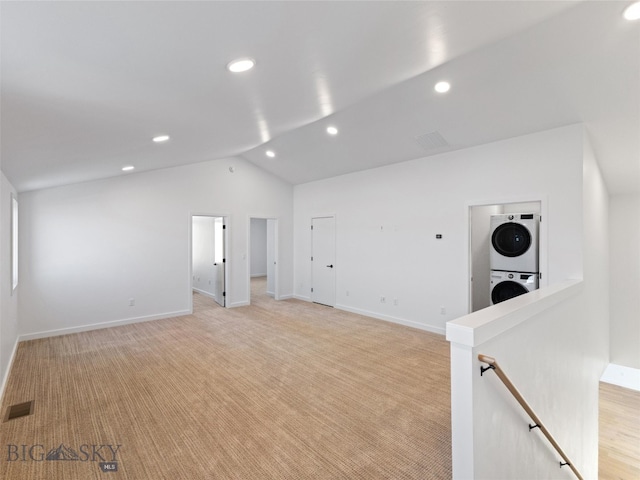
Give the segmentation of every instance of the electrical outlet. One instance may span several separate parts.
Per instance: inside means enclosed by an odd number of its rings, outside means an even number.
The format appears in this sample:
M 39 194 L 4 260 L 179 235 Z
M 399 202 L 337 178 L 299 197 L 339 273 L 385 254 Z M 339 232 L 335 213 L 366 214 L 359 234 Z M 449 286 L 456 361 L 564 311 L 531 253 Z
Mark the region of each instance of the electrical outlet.
M 440 313 L 441 315 L 445 315 L 446 313 L 446 308 L 443 306 L 441 306 L 440 309 Z
M 394 306 L 398 306 L 398 299 L 396 298 L 393 299 L 393 304 Z
M 386 303 L 386 298 L 383 296 L 380 297 L 380 302 L 382 303 Z
M 129 306 L 135 306 L 135 300 L 134 298 L 130 298 L 129 301 Z
M 346 294 L 347 297 L 350 296 L 350 290 L 349 292 L 347 289 Z

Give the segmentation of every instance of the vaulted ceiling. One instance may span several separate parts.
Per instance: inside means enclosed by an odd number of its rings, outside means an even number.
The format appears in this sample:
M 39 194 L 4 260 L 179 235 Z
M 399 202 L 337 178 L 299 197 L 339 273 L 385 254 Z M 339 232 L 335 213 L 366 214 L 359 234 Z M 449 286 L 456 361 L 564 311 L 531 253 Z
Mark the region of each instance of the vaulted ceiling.
M 127 1 L 49 2 L 1 2 L 1 168 L 17 189 L 24 191 L 120 175 L 122 166 L 135 165 L 135 172 L 229 157 L 240 156 L 294 184 L 426 156 L 573 123 L 584 123 L 611 193 L 640 191 L 640 23 L 621 18 L 628 1 L 470 1 L 292 2 Z M 257 62 L 253 70 L 233 75 L 225 66 L 237 57 L 251 57 Z M 450 81 L 451 90 L 443 95 L 434 91 L 435 82 Z M 170 141 L 156 144 L 150 140 L 158 134 L 170 134 Z M 329 124 L 338 128 L 338 135 L 327 135 Z

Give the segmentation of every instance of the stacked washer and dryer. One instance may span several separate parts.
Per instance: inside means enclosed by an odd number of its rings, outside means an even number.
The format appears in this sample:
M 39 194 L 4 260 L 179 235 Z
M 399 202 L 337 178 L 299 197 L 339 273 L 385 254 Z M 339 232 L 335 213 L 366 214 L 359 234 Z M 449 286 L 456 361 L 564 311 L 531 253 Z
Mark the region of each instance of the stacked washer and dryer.
M 500 214 L 491 216 L 490 231 L 491 238 L 490 247 L 490 293 L 492 305 L 529 292 L 538 288 L 539 284 L 539 231 L 540 215 L 532 213 L 525 213 L 521 214 Z

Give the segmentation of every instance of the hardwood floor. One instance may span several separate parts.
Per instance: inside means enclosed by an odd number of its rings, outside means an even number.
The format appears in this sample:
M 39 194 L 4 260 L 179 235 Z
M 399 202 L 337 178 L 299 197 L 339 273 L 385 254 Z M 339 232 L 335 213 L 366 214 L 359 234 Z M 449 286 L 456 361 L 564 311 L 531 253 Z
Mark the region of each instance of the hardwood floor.
M 640 480 L 640 392 L 601 382 L 600 386 L 599 449 L 599 480 Z

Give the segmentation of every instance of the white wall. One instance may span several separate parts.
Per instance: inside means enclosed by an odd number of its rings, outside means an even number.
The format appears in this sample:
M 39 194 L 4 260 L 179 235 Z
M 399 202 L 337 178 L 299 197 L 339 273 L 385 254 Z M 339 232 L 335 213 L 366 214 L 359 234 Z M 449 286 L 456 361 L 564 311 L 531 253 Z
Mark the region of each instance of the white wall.
M 299 298 L 310 299 L 310 236 L 309 223 L 312 216 L 336 214 L 336 291 L 337 307 L 444 333 L 445 322 L 468 313 L 469 244 L 468 231 L 468 210 L 470 205 L 539 201 L 548 208 L 547 243 L 548 283 L 582 275 L 581 226 L 581 204 L 570 200 L 581 196 L 582 142 L 582 126 L 574 125 L 485 145 L 301 185 L 294 187 L 294 217 L 295 293 Z M 399 299 L 396 305 L 391 301 L 380 304 L 380 296 Z M 436 234 L 443 234 L 443 239 L 436 240 Z
M 491 305 L 490 296 L 491 289 L 490 286 L 490 230 L 490 219 L 491 215 L 502 213 L 502 207 L 497 205 L 492 205 L 488 206 L 475 206 L 471 208 L 470 217 L 471 241 L 472 275 L 472 284 L 471 282 L 472 296 L 471 311 L 476 311 L 487 307 Z
M 447 327 L 447 338 L 451 341 L 453 466 L 455 479 L 538 478 L 575 479 L 568 467 L 559 470 L 559 457 L 538 429 L 529 432 L 527 425 L 531 421 L 491 371 L 480 377 L 477 355 L 481 353 L 495 358 L 586 479 L 598 478 L 598 398 L 599 380 L 609 358 L 608 278 L 608 194 L 589 145 L 585 141 L 581 191 L 578 197 L 566 197 L 565 201 L 580 206 L 581 237 L 575 247 L 584 252 L 584 280 L 563 285 L 555 282 L 550 286 L 450 322 Z M 555 241 L 550 231 L 549 241 Z
M 611 294 L 611 363 L 630 368 L 640 369 L 640 233 L 640 194 L 636 194 L 611 196 L 610 207 L 610 238 L 611 272 L 610 278 Z
M 192 222 L 192 285 L 194 290 L 209 296 L 215 297 L 216 287 L 216 272 L 214 264 L 215 260 L 215 225 L 216 217 L 202 216 L 194 216 Z
M 251 236 L 250 276 L 263 276 L 267 275 L 267 220 L 260 218 L 251 218 Z
M 249 253 L 248 234 L 250 213 L 279 219 L 281 257 L 278 265 L 281 291 L 292 293 L 292 186 L 239 158 L 232 158 L 186 166 L 120 176 L 105 180 L 25 193 L 21 195 L 21 271 L 22 292 L 19 303 L 20 333 L 37 336 L 49 331 L 60 333 L 86 328 L 90 325 L 121 321 L 125 322 L 155 318 L 188 312 L 191 304 L 190 277 L 191 215 L 210 214 L 228 215 L 227 267 L 229 271 L 227 306 L 247 305 L 249 290 L 247 257 Z M 129 307 L 129 298 L 135 298 L 135 307 Z
M 527 203 L 518 203 L 508 204 L 502 205 L 502 213 L 540 213 L 540 204 L 536 202 L 531 202 Z
M 0 400 L 2 395 L 7 378 L 10 365 L 17 344 L 18 334 L 18 294 L 22 287 L 20 282 L 16 290 L 12 292 L 11 265 L 11 221 L 12 195 L 18 195 L 3 173 L 0 179 L 0 299 Z
M 610 356 L 610 269 L 609 244 L 610 240 L 609 223 L 609 194 L 587 135 L 584 136 L 583 191 L 582 197 L 583 205 L 583 253 L 585 289 L 584 305 L 586 309 L 585 320 L 582 324 L 579 339 L 584 340 L 584 348 L 589 348 L 584 358 L 585 362 L 585 378 L 597 385 Z M 591 401 L 597 415 L 598 392 L 596 387 L 584 401 Z M 591 426 L 597 434 L 597 423 Z M 597 457 L 597 448 L 592 453 Z

